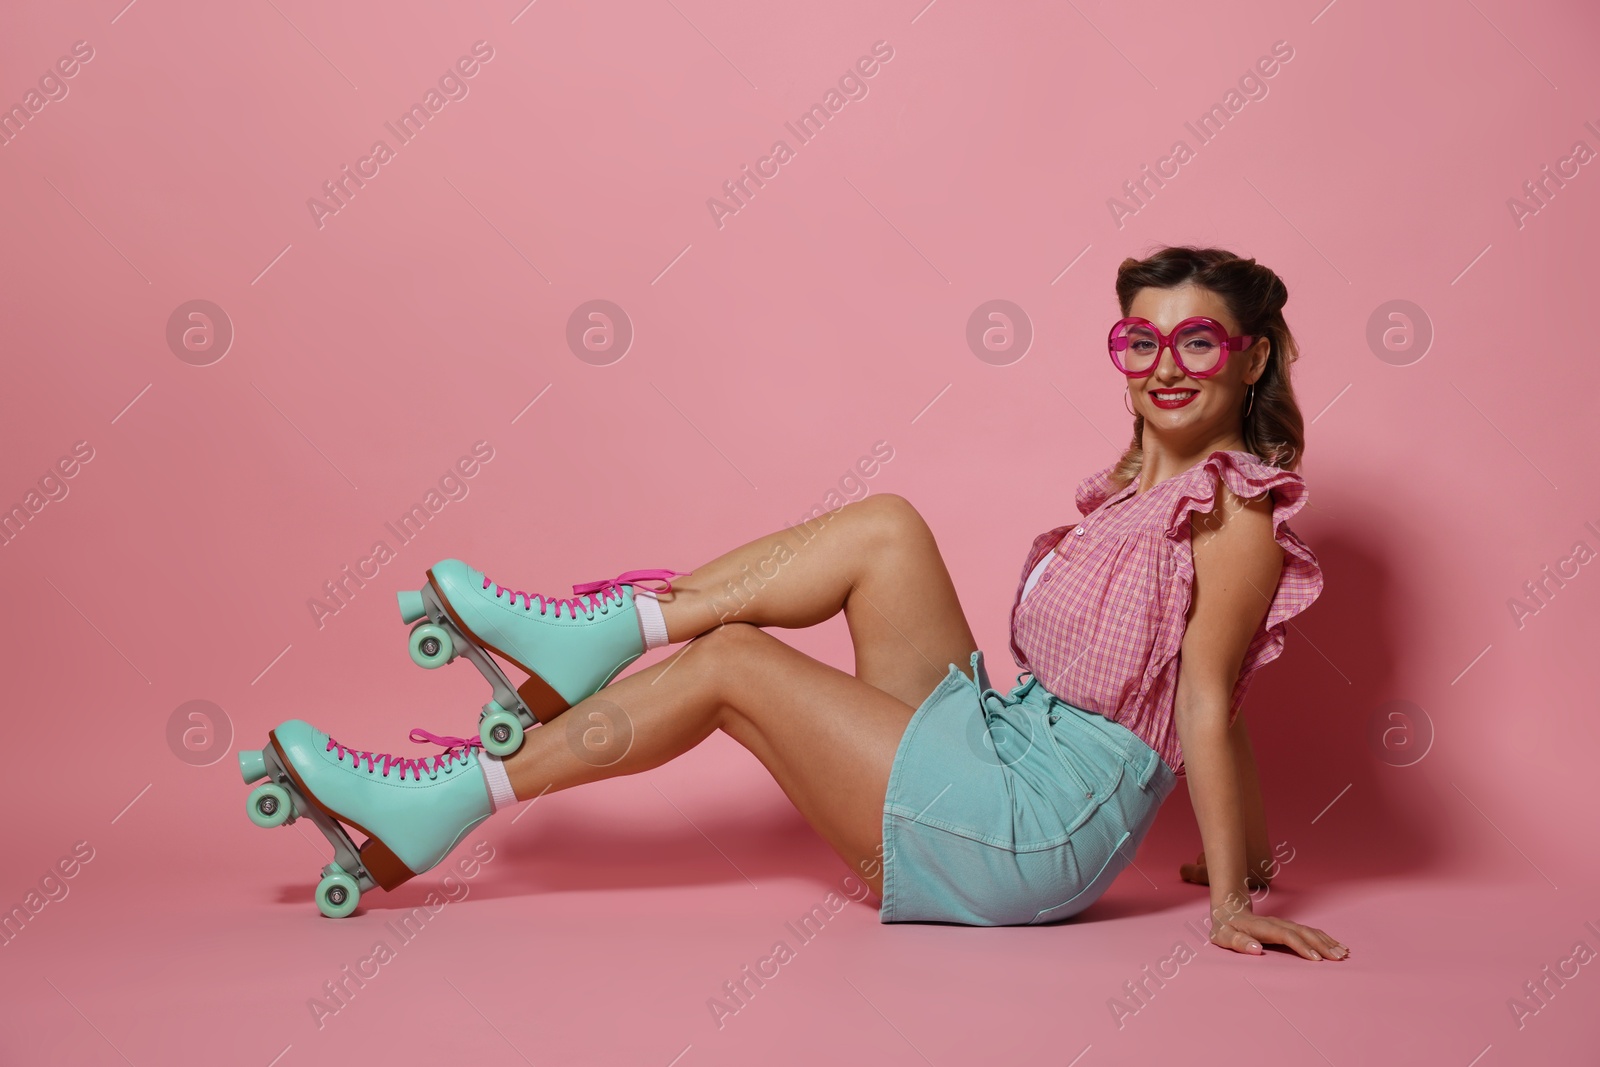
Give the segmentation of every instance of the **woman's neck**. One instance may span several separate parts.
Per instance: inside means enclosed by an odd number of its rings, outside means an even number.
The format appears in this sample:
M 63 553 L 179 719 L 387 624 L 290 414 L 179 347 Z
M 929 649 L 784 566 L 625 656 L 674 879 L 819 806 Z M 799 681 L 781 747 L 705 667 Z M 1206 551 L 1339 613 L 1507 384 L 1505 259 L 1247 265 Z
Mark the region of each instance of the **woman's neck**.
M 1137 479 L 1141 493 L 1155 485 L 1186 472 L 1205 460 L 1213 452 L 1219 450 L 1246 451 L 1242 435 L 1235 433 L 1219 435 L 1198 444 L 1165 441 L 1151 433 L 1147 427 L 1141 436 L 1142 456 L 1141 466 Z

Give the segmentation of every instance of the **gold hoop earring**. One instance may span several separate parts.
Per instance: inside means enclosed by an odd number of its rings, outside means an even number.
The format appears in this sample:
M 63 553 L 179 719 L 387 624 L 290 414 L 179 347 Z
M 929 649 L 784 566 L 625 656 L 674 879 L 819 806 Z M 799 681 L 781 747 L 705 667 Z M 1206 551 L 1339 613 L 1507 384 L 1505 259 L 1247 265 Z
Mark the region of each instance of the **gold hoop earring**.
M 1247 406 L 1244 412 L 1244 416 L 1248 416 L 1253 408 L 1254 383 L 1251 383 L 1248 388 L 1249 392 Z
M 1137 413 L 1132 410 L 1129 404 L 1129 393 L 1125 390 L 1123 394 L 1125 410 L 1127 410 L 1129 414 L 1136 418 L 1138 417 Z

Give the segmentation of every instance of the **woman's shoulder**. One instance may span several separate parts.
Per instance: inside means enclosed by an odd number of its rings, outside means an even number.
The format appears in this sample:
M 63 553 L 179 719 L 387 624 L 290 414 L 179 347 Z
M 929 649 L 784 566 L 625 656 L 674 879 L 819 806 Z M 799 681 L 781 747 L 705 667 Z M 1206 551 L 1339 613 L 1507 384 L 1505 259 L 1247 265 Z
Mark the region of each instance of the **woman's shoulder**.
M 1215 512 L 1222 487 L 1238 501 L 1255 500 L 1270 493 L 1272 537 L 1285 552 L 1285 572 L 1279 595 L 1304 607 L 1321 594 L 1323 583 L 1321 568 L 1314 552 L 1287 524 L 1307 504 L 1310 493 L 1300 473 L 1278 467 L 1249 452 L 1234 450 L 1215 450 L 1205 460 L 1181 476 L 1183 480 L 1164 515 L 1166 537 L 1180 544 L 1189 544 L 1192 514 Z M 1224 507 L 1237 507 L 1236 502 L 1225 502 Z
M 1208 456 L 1202 465 L 1220 474 L 1224 471 L 1232 472 L 1242 479 L 1271 485 L 1282 484 L 1285 480 L 1303 483 L 1304 479 L 1298 472 L 1276 465 L 1249 451 L 1229 449 L 1216 449 Z
M 1309 495 L 1304 479 L 1298 472 L 1277 466 L 1248 451 L 1217 449 L 1183 475 L 1169 516 L 1174 533 L 1180 520 L 1186 520 L 1191 512 L 1210 512 L 1215 508 L 1220 488 L 1240 500 L 1255 500 L 1270 492 L 1275 526 L 1280 526 L 1304 507 Z
M 1272 537 L 1283 551 L 1283 568 L 1267 614 L 1240 667 L 1240 678 L 1247 676 L 1283 652 L 1287 621 L 1317 601 L 1324 589 L 1324 575 L 1316 554 L 1287 524 L 1306 504 L 1310 497 L 1303 477 L 1297 472 L 1278 467 L 1247 451 L 1217 450 L 1192 472 L 1193 479 L 1180 488 L 1170 514 L 1166 534 L 1174 543 L 1190 545 L 1190 514 L 1213 511 L 1222 485 L 1239 501 L 1254 500 L 1270 493 Z M 1181 581 L 1193 580 L 1192 545 L 1178 571 Z M 1238 506 L 1233 501 L 1223 506 Z

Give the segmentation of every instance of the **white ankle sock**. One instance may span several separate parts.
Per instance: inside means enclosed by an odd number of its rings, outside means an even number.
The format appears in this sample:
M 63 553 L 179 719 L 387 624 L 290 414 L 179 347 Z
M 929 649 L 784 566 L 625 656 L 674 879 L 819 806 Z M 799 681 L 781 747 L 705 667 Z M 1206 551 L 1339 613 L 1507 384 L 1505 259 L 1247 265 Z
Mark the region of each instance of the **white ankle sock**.
M 483 768 L 493 813 L 518 803 L 501 758 L 481 751 L 479 756 L 480 766 Z
M 645 651 L 669 644 L 668 632 L 656 593 L 634 585 L 634 602 L 644 644 Z

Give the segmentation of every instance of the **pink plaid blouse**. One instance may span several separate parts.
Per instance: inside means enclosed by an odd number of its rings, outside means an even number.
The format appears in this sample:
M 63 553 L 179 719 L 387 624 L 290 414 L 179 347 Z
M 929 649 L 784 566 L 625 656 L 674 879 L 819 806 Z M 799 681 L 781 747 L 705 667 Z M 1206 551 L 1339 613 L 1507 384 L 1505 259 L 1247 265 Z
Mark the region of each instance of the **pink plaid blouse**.
M 1217 450 L 1192 468 L 1139 493 L 1137 479 L 1114 491 L 1109 466 L 1085 479 L 1076 489 L 1076 504 L 1084 521 L 1055 528 L 1036 538 L 1025 563 L 1011 614 L 1011 648 L 1017 663 L 1060 699 L 1124 725 L 1153 748 L 1176 774 L 1183 774 L 1183 756 L 1172 712 L 1194 573 L 1189 514 L 1213 510 L 1218 475 L 1242 499 L 1272 491 L 1274 537 L 1284 550 L 1284 568 L 1262 626 L 1249 645 L 1232 695 L 1232 716 L 1236 716 L 1254 671 L 1282 654 L 1287 620 L 1307 608 L 1321 593 L 1324 581 L 1315 555 L 1286 524 L 1306 503 L 1308 490 L 1299 474 L 1271 466 L 1247 451 Z M 1033 587 L 1025 589 L 1036 565 L 1054 550 Z

